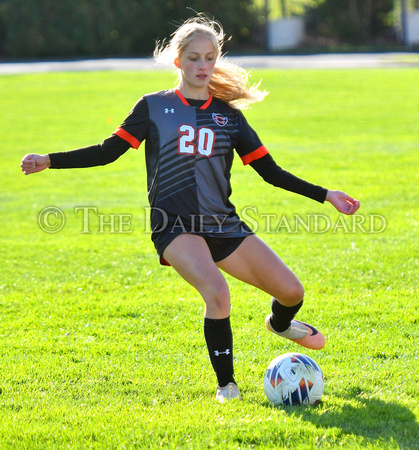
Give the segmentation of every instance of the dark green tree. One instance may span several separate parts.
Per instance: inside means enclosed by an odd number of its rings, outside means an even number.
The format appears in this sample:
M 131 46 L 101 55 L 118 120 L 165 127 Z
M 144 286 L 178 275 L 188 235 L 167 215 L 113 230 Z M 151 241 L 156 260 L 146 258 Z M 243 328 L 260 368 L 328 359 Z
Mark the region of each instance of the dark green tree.
M 358 44 L 367 43 L 385 35 L 392 29 L 392 21 L 394 6 L 394 0 L 325 0 L 316 6 L 307 10 L 307 21 L 310 32 L 325 37 L 333 38 L 340 42 L 354 44 Z
M 256 7 L 253 0 L 225 0 L 218 2 L 206 0 L 28 0 L 0 0 L 0 56 L 21 58 L 26 57 L 110 56 L 148 55 L 153 51 L 156 39 L 162 39 L 170 35 L 181 22 L 199 12 L 206 13 L 222 23 L 228 36 L 233 36 L 233 40 L 227 44 L 227 50 L 238 50 L 251 47 L 260 48 L 263 44 L 264 15 L 263 8 Z

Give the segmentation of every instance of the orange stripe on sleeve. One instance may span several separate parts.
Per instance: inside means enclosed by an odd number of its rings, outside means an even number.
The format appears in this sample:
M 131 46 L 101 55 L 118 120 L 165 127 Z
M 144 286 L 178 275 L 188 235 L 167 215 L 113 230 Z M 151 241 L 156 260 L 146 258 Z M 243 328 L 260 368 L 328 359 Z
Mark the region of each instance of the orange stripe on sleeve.
M 256 160 L 261 158 L 267 154 L 269 153 L 265 146 L 262 146 L 250 153 L 242 157 L 241 158 L 242 161 L 244 165 L 246 165 Z
M 128 142 L 132 147 L 133 148 L 138 149 L 141 144 L 141 142 L 133 136 L 123 129 L 119 127 L 113 134 L 117 135 L 118 136 Z

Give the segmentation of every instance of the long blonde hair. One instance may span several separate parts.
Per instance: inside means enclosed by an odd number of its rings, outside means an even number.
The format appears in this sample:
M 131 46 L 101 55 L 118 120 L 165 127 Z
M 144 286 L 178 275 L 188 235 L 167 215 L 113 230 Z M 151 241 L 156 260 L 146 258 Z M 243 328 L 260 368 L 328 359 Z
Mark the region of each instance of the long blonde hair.
M 251 86 L 248 80 L 250 74 L 238 65 L 228 62 L 226 58 L 222 55 L 222 49 L 225 39 L 225 35 L 221 24 L 218 22 L 209 18 L 202 14 L 197 15 L 199 16 L 187 20 L 174 32 L 169 42 L 165 41 L 157 44 L 153 55 L 156 62 L 165 64 L 174 65 L 175 59 L 179 57 L 187 45 L 194 39 L 199 36 L 203 35 L 209 38 L 213 44 L 216 56 L 216 62 L 214 72 L 208 87 L 213 96 L 220 99 L 236 109 L 244 109 L 252 103 L 261 101 L 269 92 L 259 90 L 260 82 Z

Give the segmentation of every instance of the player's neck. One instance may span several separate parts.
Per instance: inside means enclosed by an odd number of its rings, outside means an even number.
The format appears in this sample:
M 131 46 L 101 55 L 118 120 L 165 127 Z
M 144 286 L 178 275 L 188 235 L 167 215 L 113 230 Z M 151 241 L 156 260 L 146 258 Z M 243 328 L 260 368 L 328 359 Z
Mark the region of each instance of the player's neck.
M 180 92 L 184 98 L 192 99 L 197 100 L 208 100 L 208 99 L 210 95 L 209 91 L 207 87 L 199 88 L 197 88 L 193 87 L 181 82 L 177 88 Z

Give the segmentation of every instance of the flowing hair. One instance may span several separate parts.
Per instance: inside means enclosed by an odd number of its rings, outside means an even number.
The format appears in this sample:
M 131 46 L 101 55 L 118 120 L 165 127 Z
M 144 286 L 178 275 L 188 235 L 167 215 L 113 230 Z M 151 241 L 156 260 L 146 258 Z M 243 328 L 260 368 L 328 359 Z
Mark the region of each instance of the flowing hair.
M 251 86 L 248 80 L 250 74 L 238 65 L 228 62 L 226 58 L 222 55 L 222 48 L 225 40 L 225 36 L 221 23 L 210 19 L 201 13 L 198 16 L 187 20 L 173 33 L 171 38 L 168 42 L 165 40 L 157 44 L 153 55 L 156 62 L 168 65 L 174 65 L 175 59 L 179 57 L 187 45 L 198 36 L 204 35 L 210 39 L 215 49 L 216 61 L 213 75 L 208 86 L 210 93 L 215 97 L 225 102 L 236 109 L 245 109 L 252 103 L 261 101 L 269 92 L 259 90 L 260 82 Z

